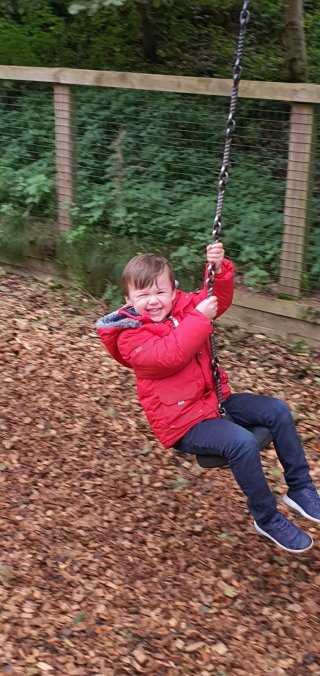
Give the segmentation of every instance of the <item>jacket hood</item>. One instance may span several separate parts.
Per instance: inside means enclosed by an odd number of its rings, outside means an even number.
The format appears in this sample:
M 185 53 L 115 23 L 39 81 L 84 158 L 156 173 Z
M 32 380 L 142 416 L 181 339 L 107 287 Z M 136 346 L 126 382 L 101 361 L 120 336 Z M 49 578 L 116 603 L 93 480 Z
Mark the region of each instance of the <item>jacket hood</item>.
M 99 319 L 96 324 L 96 328 L 99 336 L 111 356 L 117 360 L 122 365 L 130 368 L 129 364 L 123 359 L 118 349 L 117 343 L 118 335 L 124 329 L 131 328 L 135 329 L 142 325 L 142 317 L 136 313 L 133 307 L 125 306 Z

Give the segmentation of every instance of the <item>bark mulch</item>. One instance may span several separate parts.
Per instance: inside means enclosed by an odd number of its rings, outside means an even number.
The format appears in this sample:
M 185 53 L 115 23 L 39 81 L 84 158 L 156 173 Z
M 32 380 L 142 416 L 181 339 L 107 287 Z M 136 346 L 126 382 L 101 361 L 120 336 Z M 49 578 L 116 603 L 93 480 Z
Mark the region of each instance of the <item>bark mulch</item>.
M 294 517 L 316 539 L 314 549 L 299 557 L 283 552 L 254 532 L 243 497 L 228 470 L 201 470 L 192 459 L 183 459 L 156 443 L 137 403 L 132 374 L 117 365 L 106 354 L 95 333 L 94 322 L 106 309 L 77 291 L 65 289 L 52 280 L 27 279 L 9 272 L 0 278 L 1 308 L 1 383 L 0 530 L 0 673 L 15 676 L 122 676 L 126 674 L 222 676 L 253 674 L 291 675 L 320 674 L 319 622 L 320 618 L 320 526 Z M 285 345 L 260 335 L 253 336 L 235 329 L 218 330 L 219 354 L 234 387 L 283 397 L 294 412 L 316 483 L 320 487 L 319 444 L 319 355 L 302 344 Z M 273 449 L 263 454 L 267 476 L 279 500 L 286 489 Z

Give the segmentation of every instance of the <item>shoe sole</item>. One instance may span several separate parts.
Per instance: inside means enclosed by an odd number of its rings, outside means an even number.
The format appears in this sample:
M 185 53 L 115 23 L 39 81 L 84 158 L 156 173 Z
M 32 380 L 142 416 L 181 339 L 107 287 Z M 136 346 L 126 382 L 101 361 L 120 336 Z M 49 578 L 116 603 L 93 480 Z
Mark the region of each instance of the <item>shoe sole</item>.
M 311 549 L 314 543 L 313 542 L 312 538 L 311 537 L 311 542 L 309 546 L 303 549 L 291 549 L 283 545 L 269 534 L 260 528 L 256 522 L 254 520 L 254 526 L 257 531 L 262 535 L 268 538 L 274 542 L 277 546 L 284 550 L 289 552 L 298 554 L 303 553 Z
M 320 523 L 320 519 L 314 517 L 304 511 L 301 506 L 286 495 L 284 496 L 283 497 L 283 502 L 287 505 L 293 509 L 297 511 L 303 516 L 308 519 L 314 521 L 312 522 Z

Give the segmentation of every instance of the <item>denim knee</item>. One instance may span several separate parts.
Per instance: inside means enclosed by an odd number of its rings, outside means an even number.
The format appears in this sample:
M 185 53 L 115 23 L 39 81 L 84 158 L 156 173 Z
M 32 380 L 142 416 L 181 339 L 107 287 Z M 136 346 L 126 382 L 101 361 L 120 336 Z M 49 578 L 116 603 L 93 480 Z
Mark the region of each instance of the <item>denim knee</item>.
M 260 456 L 259 446 L 254 436 L 247 429 L 243 429 L 241 435 L 240 433 L 237 445 L 231 449 L 228 455 L 229 462 L 232 463 L 233 461 L 241 459 L 242 461 L 247 462 L 254 461 L 257 456 Z
M 289 408 L 286 402 L 280 399 L 275 398 L 271 398 L 271 403 L 270 407 L 269 414 L 271 414 L 271 418 L 270 423 L 275 422 L 279 424 L 284 425 L 289 422 L 292 423 L 293 419 Z

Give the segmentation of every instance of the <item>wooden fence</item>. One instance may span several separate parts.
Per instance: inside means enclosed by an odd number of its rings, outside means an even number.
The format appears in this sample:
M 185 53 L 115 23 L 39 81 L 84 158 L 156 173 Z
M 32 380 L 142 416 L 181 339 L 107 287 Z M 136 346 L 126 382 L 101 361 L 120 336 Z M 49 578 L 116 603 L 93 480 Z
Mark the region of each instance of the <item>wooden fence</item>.
M 320 105 L 320 85 L 259 82 L 242 80 L 239 95 L 243 98 L 289 102 L 291 106 L 289 149 L 286 189 L 283 220 L 283 232 L 281 256 L 281 266 L 278 293 L 295 298 L 300 296 L 304 269 L 305 247 L 309 221 L 309 209 L 314 163 L 314 147 L 316 107 Z M 73 69 L 0 66 L 0 79 L 52 83 L 54 89 L 56 144 L 57 207 L 59 228 L 63 232 L 71 227 L 71 219 L 69 207 L 74 200 L 74 167 L 72 105 L 72 88 L 76 85 L 129 89 L 229 97 L 232 89 L 232 80 L 131 73 Z M 300 201 L 297 207 L 297 194 Z

